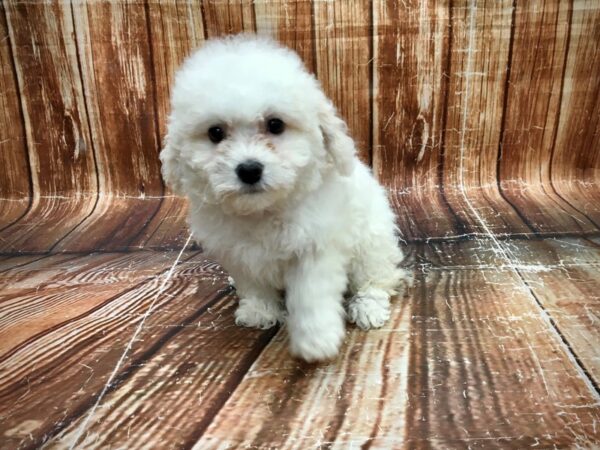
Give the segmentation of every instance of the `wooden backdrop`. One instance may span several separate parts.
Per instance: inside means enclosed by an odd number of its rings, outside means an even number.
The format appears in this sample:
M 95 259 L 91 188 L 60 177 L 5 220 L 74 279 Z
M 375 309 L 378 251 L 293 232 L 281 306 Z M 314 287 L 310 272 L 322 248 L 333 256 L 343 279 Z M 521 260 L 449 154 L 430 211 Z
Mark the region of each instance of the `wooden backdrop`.
M 3 0 L 0 10 L 0 253 L 24 252 L 110 250 L 180 246 L 186 238 L 184 201 L 173 196 L 161 181 L 158 155 L 163 134 L 173 73 L 184 58 L 207 38 L 244 31 L 270 35 L 297 50 L 344 115 L 360 149 L 360 156 L 388 188 L 397 211 L 404 239 L 458 238 L 481 235 L 519 236 L 599 233 L 600 220 L 600 3 L 596 0 L 347 0 L 332 1 L 238 0 L 52 0 Z

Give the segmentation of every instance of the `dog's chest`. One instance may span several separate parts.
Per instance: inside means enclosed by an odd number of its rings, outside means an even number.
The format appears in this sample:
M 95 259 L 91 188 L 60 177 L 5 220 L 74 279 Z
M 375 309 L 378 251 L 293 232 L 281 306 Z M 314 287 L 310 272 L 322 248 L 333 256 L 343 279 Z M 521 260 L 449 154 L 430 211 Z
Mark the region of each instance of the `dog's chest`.
M 240 222 L 205 225 L 194 233 L 201 242 L 204 248 L 210 255 L 218 260 L 229 270 L 239 269 L 257 279 L 269 279 L 270 284 L 279 285 L 283 284 L 285 270 L 289 263 L 303 253 L 315 246 L 315 234 L 300 224 L 273 219 L 268 221 L 256 223 L 248 223 Z

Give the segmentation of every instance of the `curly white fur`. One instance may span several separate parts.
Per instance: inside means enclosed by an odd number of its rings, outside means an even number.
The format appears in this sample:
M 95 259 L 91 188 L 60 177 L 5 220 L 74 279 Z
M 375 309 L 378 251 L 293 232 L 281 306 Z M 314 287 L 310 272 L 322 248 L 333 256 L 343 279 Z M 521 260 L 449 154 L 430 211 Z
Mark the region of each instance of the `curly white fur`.
M 406 273 L 397 267 L 402 258 L 395 234 L 395 220 L 384 190 L 356 156 L 354 143 L 330 100 L 325 96 L 314 76 L 308 73 L 295 53 L 267 39 L 244 35 L 209 41 L 185 61 L 175 78 L 167 137 L 161 156 L 164 178 L 175 190 L 188 196 L 190 201 L 190 228 L 208 254 L 222 263 L 232 274 L 241 300 L 236 315 L 236 324 L 265 329 L 285 320 L 290 336 L 291 353 L 308 361 L 329 359 L 337 354 L 344 338 L 346 317 L 363 329 L 382 326 L 389 319 L 389 300 Z M 264 165 L 261 182 L 249 189 L 236 175 L 236 166 L 251 159 Z M 272 118 L 282 119 L 286 127 L 282 134 L 268 133 L 265 123 Z M 216 144 L 209 139 L 207 129 L 219 125 L 225 132 L 226 138 Z M 344 311 L 343 294 L 348 289 L 355 294 Z

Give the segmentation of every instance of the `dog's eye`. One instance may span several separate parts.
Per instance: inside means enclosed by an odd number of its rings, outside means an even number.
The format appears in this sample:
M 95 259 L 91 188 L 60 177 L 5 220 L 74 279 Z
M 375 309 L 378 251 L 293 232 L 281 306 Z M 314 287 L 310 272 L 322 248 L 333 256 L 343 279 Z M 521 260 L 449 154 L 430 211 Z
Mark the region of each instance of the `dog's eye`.
M 216 126 L 214 126 L 208 129 L 208 136 L 210 140 L 214 143 L 218 143 L 225 139 L 225 132 L 222 127 Z
M 285 124 L 281 119 L 277 118 L 271 118 L 267 123 L 267 129 L 269 133 L 277 135 L 282 134 L 285 129 Z

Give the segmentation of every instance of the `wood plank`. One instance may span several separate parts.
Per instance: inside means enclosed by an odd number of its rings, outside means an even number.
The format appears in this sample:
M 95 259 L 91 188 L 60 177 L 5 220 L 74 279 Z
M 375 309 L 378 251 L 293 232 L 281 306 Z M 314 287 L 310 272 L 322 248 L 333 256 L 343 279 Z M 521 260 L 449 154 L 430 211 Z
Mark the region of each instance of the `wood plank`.
M 566 57 L 560 112 L 560 117 L 556 131 L 553 157 L 551 163 L 552 177 L 556 189 L 561 196 L 590 219 L 596 226 L 600 228 L 600 141 L 600 80 L 597 75 L 600 70 L 600 50 L 595 39 L 590 39 L 590 36 L 597 36 L 600 11 L 596 2 L 592 0 L 574 1 L 570 27 L 569 40 Z
M 463 232 L 462 227 L 445 201 L 441 184 L 445 132 L 444 113 L 446 106 L 450 36 L 449 10 L 446 2 L 439 2 L 426 6 L 416 1 L 386 1 L 374 3 L 373 120 L 373 169 L 379 180 L 389 189 L 392 202 L 397 210 L 400 230 L 406 239 L 457 235 Z
M 573 363 L 562 342 L 548 325 L 534 300 L 523 286 L 522 280 L 511 270 L 465 270 L 457 271 L 433 270 L 423 275 L 420 293 L 412 313 L 414 318 L 411 338 L 411 354 L 407 417 L 408 447 L 460 448 L 465 447 L 501 448 L 510 447 L 521 448 L 533 445 L 565 447 L 590 447 L 600 441 L 600 432 L 595 425 L 600 415 L 598 395 Z
M 385 329 L 366 333 L 352 329 L 338 361 L 322 366 L 307 365 L 288 359 L 285 336 L 280 332 L 265 350 L 194 447 L 200 449 L 243 447 L 274 448 L 311 448 L 321 446 L 329 448 L 403 448 L 524 447 L 538 443 L 543 446 L 591 446 L 600 441 L 596 424 L 600 415 L 598 395 L 585 381 L 566 353 L 562 342 L 548 326 L 534 300 L 523 287 L 523 281 L 511 270 L 468 270 L 423 269 L 410 296 L 395 305 L 391 322 Z M 422 249 L 417 261 L 426 259 Z
M 351 2 L 317 2 L 313 3 L 314 24 L 316 56 L 316 73 L 326 94 L 332 99 L 342 117 L 347 122 L 351 135 L 355 139 L 359 158 L 368 165 L 371 160 L 371 124 L 370 117 L 372 112 L 371 101 L 371 70 L 373 65 L 371 26 L 371 12 L 372 2 L 365 0 L 355 0 Z
M 129 249 L 177 249 L 183 247 L 190 233 L 187 223 L 187 217 L 189 205 L 187 199 L 171 195 L 163 198 L 159 210 L 137 238 L 129 244 Z
M 101 303 L 55 327 L 50 327 L 0 359 L 0 427 L 5 445 L 11 447 L 40 445 L 87 410 L 102 390 L 128 345 L 132 346 L 119 374 L 123 379 L 136 370 L 169 338 L 171 331 L 181 324 L 189 324 L 212 300 L 224 286 L 216 280 L 224 278 L 218 267 L 199 258 L 182 262 L 167 280 L 164 270 L 161 275 L 121 290 Z M 157 253 L 154 263 L 164 268 L 172 264 L 176 256 Z M 153 305 L 152 314 L 148 315 L 143 329 L 134 342 L 130 342 L 134 332 L 148 312 L 149 305 Z M 98 281 L 104 277 L 100 274 L 91 276 Z
M 520 261 L 516 267 L 521 277 L 527 282 L 538 301 L 545 310 L 582 365 L 595 382 L 596 386 L 600 385 L 600 350 L 597 344 L 600 340 L 600 330 L 597 325 L 600 314 L 600 279 L 598 275 L 600 271 L 600 245 L 594 241 L 580 238 L 562 238 L 532 241 L 514 242 L 510 250 Z
M 188 0 L 184 2 L 169 0 L 158 2 L 148 2 L 147 13 L 150 43 L 153 57 L 152 62 L 153 81 L 156 87 L 157 118 L 161 143 L 165 135 L 168 115 L 170 111 L 170 94 L 175 71 L 192 50 L 201 45 L 205 37 L 202 12 L 202 2 L 198 0 Z M 159 209 L 137 238 L 129 244 L 129 248 L 179 248 L 183 246 L 189 233 L 186 221 L 188 206 L 186 200 L 176 197 L 167 186 Z
M 267 343 L 274 331 L 249 330 L 235 326 L 232 315 L 238 302 L 233 294 L 229 294 L 211 305 L 205 312 L 184 323 L 172 320 L 156 322 L 162 328 L 176 327 L 177 332 L 136 372 L 106 396 L 91 416 L 85 415 L 73 422 L 50 443 L 48 448 L 63 448 L 75 442 L 83 426 L 85 430 L 79 441 L 78 447 L 104 448 L 111 447 L 142 448 L 188 448 L 204 430 L 208 424 Z M 147 414 L 150 405 L 161 405 L 151 414 Z M 190 299 L 180 298 L 176 301 L 184 302 Z
M 317 65 L 314 35 L 312 2 L 308 0 L 299 0 L 295 1 L 283 0 L 275 2 L 260 0 L 254 2 L 256 25 L 256 30 L 258 34 L 271 36 L 283 44 L 295 50 L 300 56 L 309 70 L 314 73 Z
M 6 298 L 9 292 L 25 288 L 36 289 L 39 283 L 44 283 L 56 277 L 64 276 L 64 272 L 70 267 L 71 262 L 79 257 L 78 255 L 68 254 L 48 255 L 34 255 L 12 256 L 9 261 L 3 263 L 2 275 L 0 275 L 0 287 L 1 291 L 0 295 Z
M 252 0 L 227 0 L 223 1 L 217 0 L 202 0 L 202 12 L 204 19 L 204 28 L 207 38 L 217 37 L 229 34 L 236 34 L 242 32 L 256 32 L 255 14 Z
M 533 270 L 538 265 L 541 271 L 545 268 L 558 268 L 570 266 L 591 265 L 600 264 L 600 246 L 597 239 L 592 238 L 570 237 L 560 237 L 558 238 L 550 238 L 530 240 L 515 240 L 506 242 L 505 245 L 510 249 L 511 253 L 521 266 L 531 265 Z
M 370 442 L 383 448 L 398 448 L 404 440 L 405 402 L 408 379 L 410 304 L 406 299 L 399 299 L 389 323 L 384 329 L 365 332 L 352 328 L 349 332 L 340 354 L 330 365 L 311 365 L 294 360 L 289 356 L 287 335 L 283 329 L 266 348 L 203 435 L 194 445 L 194 449 L 231 448 L 350 448 L 357 447 Z M 245 423 L 243 427 L 233 426 L 241 420 Z
M 87 313 L 116 295 L 133 286 L 152 278 L 173 260 L 166 254 L 114 254 L 106 253 L 89 255 L 75 258 L 71 255 L 56 255 L 3 273 L 0 279 L 0 358 L 4 357 L 32 338 L 71 320 Z
M 566 61 L 565 57 L 569 36 L 570 4 L 565 2 L 538 0 L 516 5 L 510 74 L 506 87 L 505 115 L 499 164 L 499 175 L 503 194 L 508 201 L 515 206 L 528 224 L 537 232 L 587 232 L 598 231 L 597 227 L 582 214 L 562 199 L 554 190 L 551 179 L 551 164 L 556 125 L 558 121 L 562 86 L 562 75 Z
M 156 112 L 156 87 L 153 81 L 152 55 L 145 4 L 139 1 L 103 2 L 76 2 L 73 6 L 76 38 L 80 55 L 83 85 L 87 93 L 86 105 L 90 115 L 90 123 L 97 159 L 99 185 L 102 194 L 92 214 L 68 236 L 55 247 L 55 251 L 123 250 L 139 235 L 158 210 L 164 192 L 158 156 L 160 149 Z
M 0 273 L 10 270 L 14 268 L 23 266 L 35 261 L 48 257 L 45 255 L 34 254 L 36 255 L 4 255 L 0 257 Z
M 13 2 L 4 2 L 10 41 L 14 58 L 25 125 L 25 132 L 28 149 L 33 195 L 31 207 L 19 221 L 0 232 L 0 252 L 30 251 L 47 251 L 91 212 L 97 196 L 97 187 L 94 150 L 91 141 L 77 56 L 77 45 L 72 37 L 74 32 L 70 4 L 63 2 Z
M 6 20 L 4 4 L 0 4 L 0 84 L 2 88 L 0 94 L 0 229 L 4 228 L 19 219 L 26 211 L 29 205 L 32 194 L 30 184 L 31 175 L 29 170 L 27 148 L 19 93 L 19 89 L 10 42 L 10 38 Z
M 453 4 L 451 15 L 451 55 L 446 118 L 446 131 L 443 178 L 445 196 L 453 210 L 464 224 L 468 232 L 485 233 L 527 233 L 531 231 L 508 202 L 502 198 L 497 183 L 497 164 L 503 113 L 503 104 L 511 37 L 512 15 L 512 0 L 506 0 L 488 3 L 482 6 L 474 0 L 462 0 Z
M 537 271 L 529 270 L 520 271 L 523 277 L 531 287 L 533 292 L 571 348 L 574 354 L 594 381 L 596 386 L 600 385 L 600 350 L 597 345 L 600 340 L 600 330 L 597 323 L 600 318 L 600 281 L 599 277 L 600 265 L 600 258 L 595 265 L 574 265 Z M 556 261 L 555 265 L 560 266 L 560 261 Z

